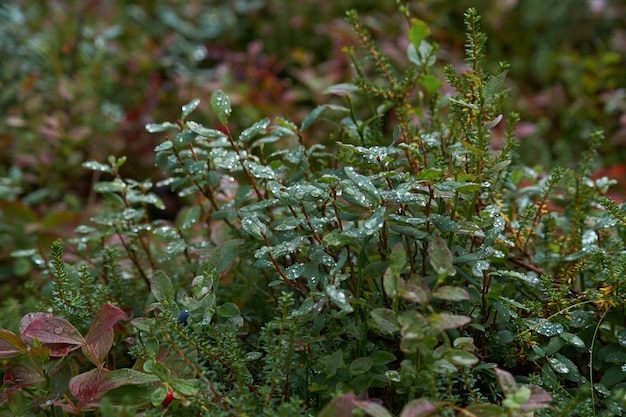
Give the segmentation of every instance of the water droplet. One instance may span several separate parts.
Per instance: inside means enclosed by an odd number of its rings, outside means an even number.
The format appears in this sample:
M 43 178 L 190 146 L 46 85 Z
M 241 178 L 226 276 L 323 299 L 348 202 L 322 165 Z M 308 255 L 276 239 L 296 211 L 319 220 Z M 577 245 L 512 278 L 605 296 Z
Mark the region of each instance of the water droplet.
M 55 327 L 54 329 L 54 333 L 58 335 L 59 335 L 63 334 L 64 330 L 62 327 Z

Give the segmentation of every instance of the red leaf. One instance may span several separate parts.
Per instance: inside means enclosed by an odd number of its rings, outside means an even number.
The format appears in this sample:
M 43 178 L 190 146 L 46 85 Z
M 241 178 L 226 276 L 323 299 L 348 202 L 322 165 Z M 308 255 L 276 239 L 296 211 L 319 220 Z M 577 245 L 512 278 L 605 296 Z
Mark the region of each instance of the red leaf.
M 350 417 L 353 415 L 352 412 L 356 406 L 356 402 L 357 402 L 355 394 L 353 392 L 349 392 L 341 396 L 335 398 L 326 405 L 319 415 L 319 417 Z
M 94 318 L 90 328 L 85 338 L 85 346 L 83 346 L 83 352 L 94 364 L 98 366 L 103 362 L 112 346 L 114 337 L 113 327 L 126 313 L 119 308 L 110 304 L 105 304 L 99 311 Z
M 70 323 L 64 319 L 54 317 L 49 313 L 36 312 L 25 315 L 22 319 L 19 327 L 22 338 L 33 341 L 36 337 L 41 343 L 79 345 L 83 343 L 84 339 L 78 330 Z
M 4 376 L 4 383 L 8 386 L 10 390 L 23 388 L 44 381 L 45 377 L 32 367 L 19 363 L 11 365 L 6 369 Z
M 101 333 L 113 327 L 126 313 L 122 309 L 110 304 L 106 304 L 98 311 L 85 338 L 87 345 L 97 339 Z
M 11 332 L 5 329 L 0 328 L 0 358 L 8 358 L 18 356 L 22 354 L 27 353 L 27 348 L 18 336 Z
M 72 378 L 69 383 L 69 389 L 72 395 L 78 399 L 80 403 L 87 405 L 94 405 L 103 394 L 100 389 L 100 381 L 104 373 L 110 372 L 102 368 L 96 368 L 78 375 Z

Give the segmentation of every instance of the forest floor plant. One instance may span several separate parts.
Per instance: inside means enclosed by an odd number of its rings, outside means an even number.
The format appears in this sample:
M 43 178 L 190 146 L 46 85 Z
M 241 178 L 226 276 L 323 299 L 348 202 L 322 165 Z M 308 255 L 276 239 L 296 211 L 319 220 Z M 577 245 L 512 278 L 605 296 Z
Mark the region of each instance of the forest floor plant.
M 102 198 L 102 210 L 65 245 L 55 242 L 44 268 L 54 281 L 50 302 L 23 318 L 17 331 L 0 329 L 3 386 L 0 391 L 0 415 L 209 416 L 476 416 L 621 416 L 626 409 L 626 319 L 623 310 L 626 225 L 626 210 L 605 196 L 612 180 L 590 178 L 602 134 L 596 133 L 577 167 L 545 173 L 520 165 L 513 132 L 519 116 L 501 114 L 507 65 L 502 63 L 495 75 L 485 72 L 485 39 L 475 9 L 466 12 L 466 68 L 445 67 L 445 83 L 438 77 L 437 46 L 429 41 L 429 26 L 404 10 L 408 24 L 407 64 L 393 63 L 378 48 L 355 12 L 347 13 L 361 46 L 347 49 L 357 74 L 354 83 L 335 85 L 325 91 L 336 101 L 316 108 L 299 126 L 285 118 L 262 119 L 239 133 L 229 128 L 230 102 L 225 92 L 215 90 L 209 103 L 218 121 L 208 127 L 188 119 L 200 100 L 185 104 L 177 121 L 147 125 L 147 130 L 165 135 L 156 149 L 156 163 L 167 175 L 155 186 L 171 188 L 186 205 L 172 222 L 154 215 L 164 206 L 151 181 L 138 181 L 122 176 L 125 157 L 83 164 L 103 179 L 92 187 Z M 312 126 L 326 122 L 330 137 L 317 137 Z M 81 258 L 78 262 L 64 263 L 64 249 Z

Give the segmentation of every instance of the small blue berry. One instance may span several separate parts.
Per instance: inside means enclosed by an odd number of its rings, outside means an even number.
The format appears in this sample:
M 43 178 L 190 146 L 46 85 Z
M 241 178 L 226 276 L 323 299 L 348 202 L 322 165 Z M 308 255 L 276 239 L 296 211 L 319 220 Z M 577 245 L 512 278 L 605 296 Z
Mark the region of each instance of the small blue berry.
M 179 316 L 179 323 L 186 327 L 187 324 L 187 320 L 189 315 L 189 311 L 186 309 L 182 309 Z

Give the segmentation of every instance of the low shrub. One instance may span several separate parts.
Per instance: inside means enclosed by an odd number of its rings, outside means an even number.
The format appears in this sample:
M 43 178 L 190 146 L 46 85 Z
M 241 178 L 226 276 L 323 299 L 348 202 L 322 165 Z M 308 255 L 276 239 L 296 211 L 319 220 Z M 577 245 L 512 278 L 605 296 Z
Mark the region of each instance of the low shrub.
M 606 178 L 590 179 L 602 133 L 595 133 L 577 167 L 538 172 L 519 163 L 514 135 L 517 114 L 502 115 L 506 63 L 491 75 L 485 68 L 485 41 L 475 9 L 466 12 L 466 70 L 445 67 L 445 83 L 437 77 L 437 45 L 429 41 L 429 27 L 403 9 L 409 28 L 406 66 L 394 64 L 376 45 L 355 12 L 347 14 L 361 45 L 347 50 L 357 74 L 354 82 L 327 88 L 333 102 L 316 107 L 300 125 L 281 117 L 260 120 L 237 132 L 228 124 L 232 110 L 228 94 L 216 89 L 209 102 L 216 119 L 212 126 L 189 119 L 200 100 L 184 104 L 179 120 L 145 126 L 164 138 L 155 148 L 155 163 L 167 175 L 158 184 L 124 177 L 125 157 L 84 163 L 84 167 L 101 175 L 92 190 L 102 196 L 100 212 L 63 244 L 54 242 L 48 261 L 35 260 L 52 279 L 49 302 L 23 317 L 17 329 L 0 329 L 3 383 L 0 398 L 1 415 L 70 414 L 88 415 L 335 416 L 557 416 L 622 415 L 624 408 L 626 350 L 623 303 L 625 211 L 605 195 L 613 181 Z M 158 217 L 165 205 L 154 188 L 169 187 L 185 204 L 172 221 Z M 311 125 L 326 123 L 331 136 L 316 137 Z M 66 252 L 79 259 L 65 263 Z

